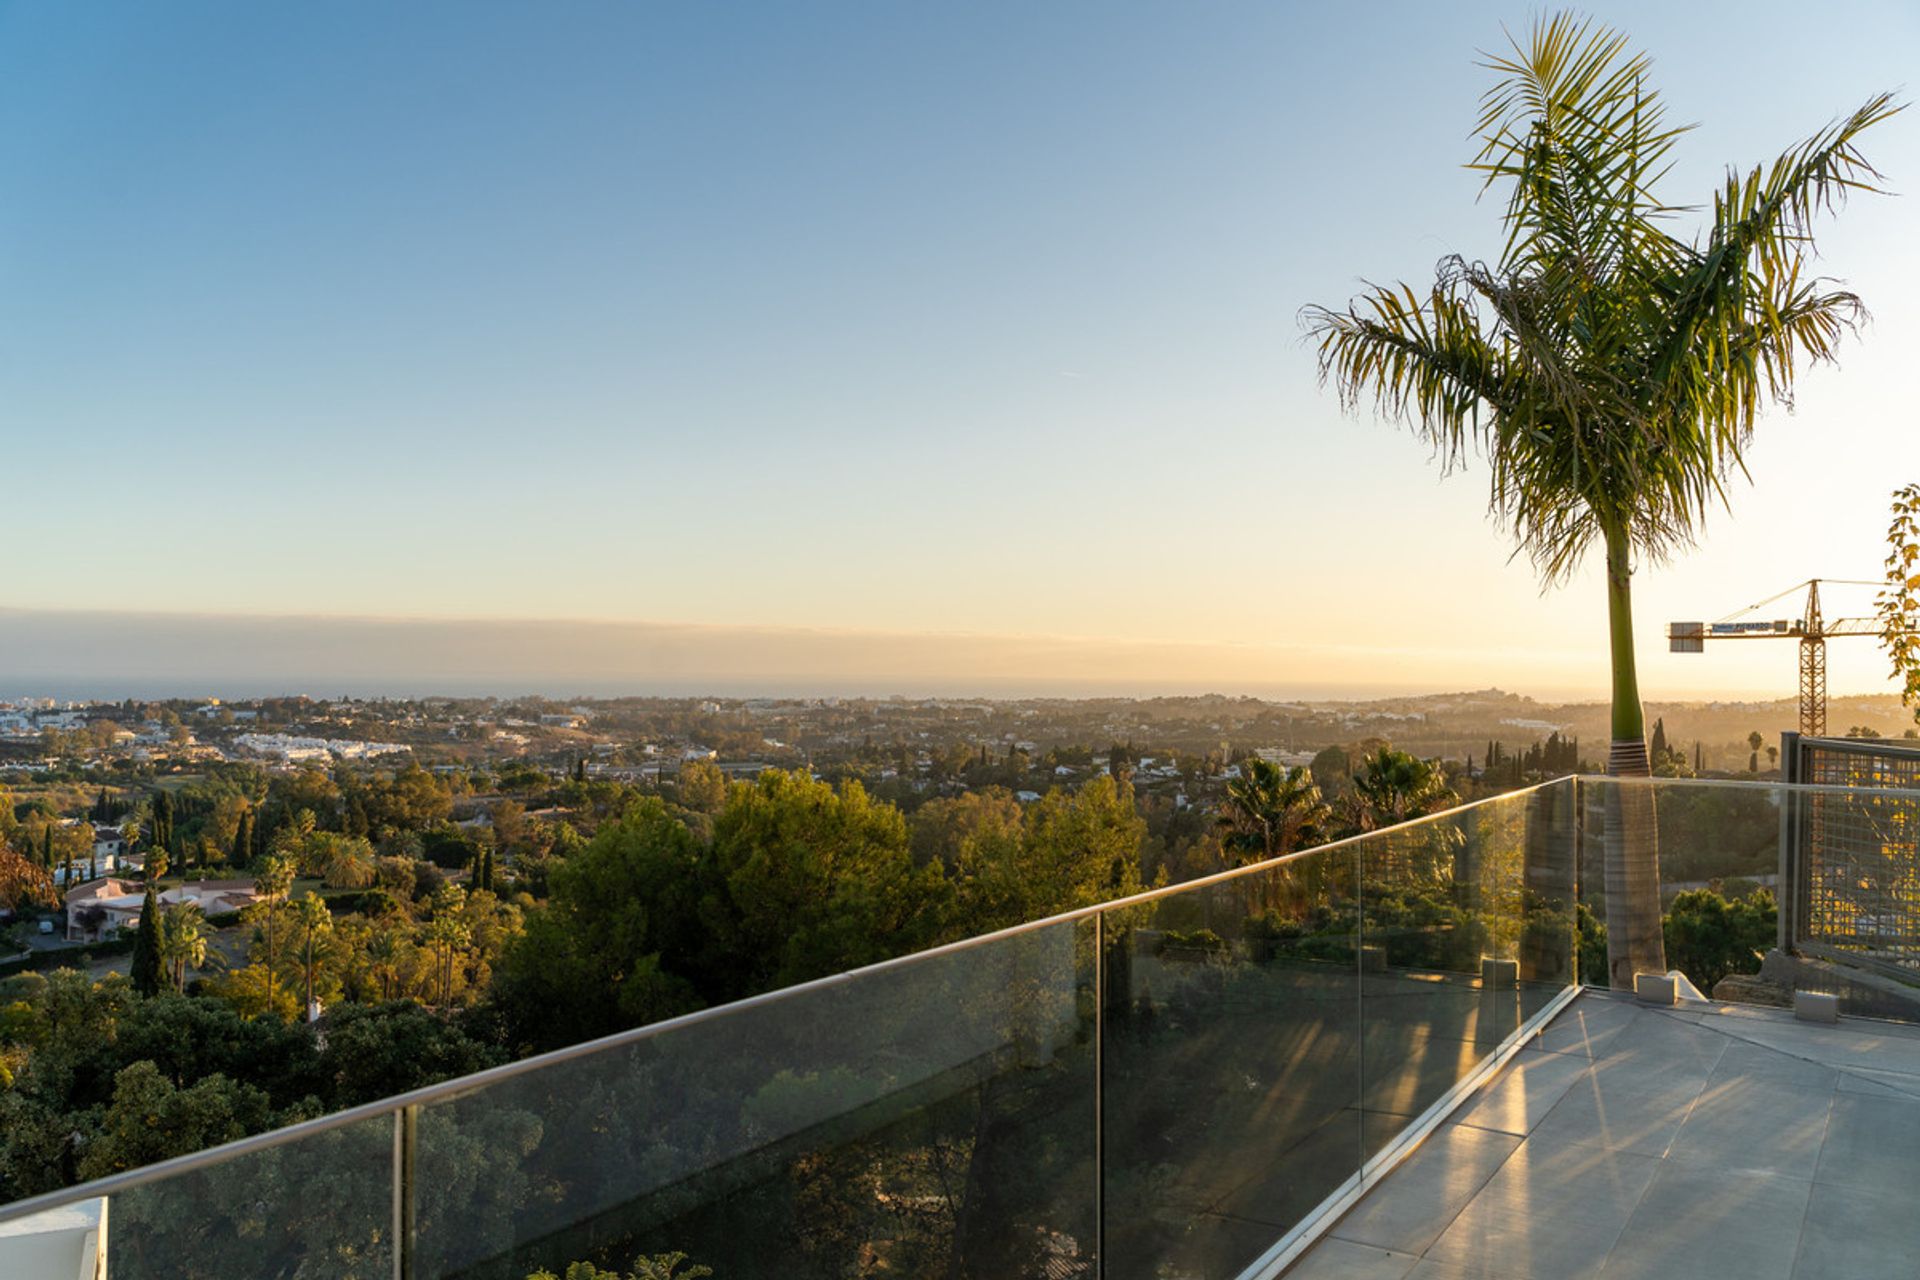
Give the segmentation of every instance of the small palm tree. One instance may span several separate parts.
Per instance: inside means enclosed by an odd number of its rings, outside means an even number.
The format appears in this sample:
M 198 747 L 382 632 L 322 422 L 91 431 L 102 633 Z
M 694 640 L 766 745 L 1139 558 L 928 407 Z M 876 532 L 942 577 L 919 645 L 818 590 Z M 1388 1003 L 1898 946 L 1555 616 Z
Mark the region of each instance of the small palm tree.
M 319 959 L 323 958 L 322 945 L 332 929 L 332 914 L 325 901 L 316 893 L 310 893 L 293 902 L 295 924 L 302 937 L 301 965 L 304 988 L 304 1007 L 311 1017 L 314 1001 L 315 975 Z
M 1354 831 L 1365 832 L 1435 813 L 1457 805 L 1460 800 L 1433 762 L 1420 760 L 1409 753 L 1382 747 L 1364 760 L 1355 775 L 1348 805 L 1348 819 Z
M 1222 846 L 1238 855 L 1242 865 L 1276 857 L 1323 840 L 1331 813 L 1309 771 L 1302 766 L 1284 768 L 1254 756 L 1242 763 L 1242 777 L 1228 781 L 1224 808 L 1219 821 L 1227 830 Z
M 159 958 L 176 991 L 184 993 L 185 973 L 188 967 L 199 968 L 206 964 L 208 953 L 208 938 L 205 918 L 200 906 L 190 903 L 182 903 L 169 908 L 159 917 L 156 941 Z
M 1565 581 L 1595 549 L 1604 557 L 1612 673 L 1612 774 L 1647 777 L 1650 770 L 1634 657 L 1630 583 L 1637 562 L 1657 562 L 1690 544 L 1736 474 L 1758 413 L 1789 398 L 1800 362 L 1830 360 L 1864 313 L 1859 298 L 1808 270 L 1813 220 L 1879 180 L 1859 148 L 1860 135 L 1902 108 L 1885 93 L 1761 167 L 1729 173 L 1700 235 L 1683 239 L 1667 229 L 1684 210 L 1655 196 L 1684 127 L 1668 125 L 1644 55 L 1629 53 L 1624 35 L 1565 14 L 1537 21 L 1527 40 L 1486 63 L 1499 78 L 1483 99 L 1475 170 L 1504 195 L 1505 246 L 1496 264 L 1446 257 L 1431 287 L 1375 286 L 1343 309 L 1309 308 L 1303 317 L 1318 346 L 1320 371 L 1350 409 L 1369 399 L 1432 445 L 1448 470 L 1478 450 L 1491 468 L 1490 508 L 1550 584 Z M 1613 788 L 1604 849 L 1612 983 L 1630 988 L 1635 971 L 1663 970 L 1658 861 L 1650 794 Z
M 390 920 L 378 923 L 367 944 L 365 953 L 369 975 L 378 983 L 382 1002 L 392 1000 L 408 948 L 398 923 Z

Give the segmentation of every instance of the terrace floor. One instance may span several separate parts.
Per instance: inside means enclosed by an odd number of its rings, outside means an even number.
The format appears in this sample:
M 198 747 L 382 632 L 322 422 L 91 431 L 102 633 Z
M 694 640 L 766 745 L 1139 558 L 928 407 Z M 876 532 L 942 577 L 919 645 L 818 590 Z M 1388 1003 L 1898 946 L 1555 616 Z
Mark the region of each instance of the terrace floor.
M 1286 1280 L 1564 1280 L 1584 1276 L 1756 1280 L 1920 1276 L 1920 1027 L 1845 1019 L 1836 1027 L 1797 1022 L 1785 1011 L 1700 1003 L 1659 1010 L 1607 992 L 1584 993 L 1287 1273 Z

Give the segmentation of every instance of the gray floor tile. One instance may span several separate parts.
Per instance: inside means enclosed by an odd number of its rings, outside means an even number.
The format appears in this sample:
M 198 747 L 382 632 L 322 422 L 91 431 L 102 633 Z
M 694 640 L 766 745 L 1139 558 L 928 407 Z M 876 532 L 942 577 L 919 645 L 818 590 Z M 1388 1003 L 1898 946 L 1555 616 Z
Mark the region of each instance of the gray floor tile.
M 1709 1070 L 1682 1066 L 1663 1070 L 1658 1063 L 1644 1058 L 1629 1060 L 1608 1057 L 1596 1063 L 1594 1069 L 1576 1082 L 1534 1130 L 1532 1136 L 1663 1157 L 1709 1077 Z
M 1880 1096 L 1920 1098 L 1920 1076 L 1860 1068 L 1845 1068 L 1837 1071 L 1836 1089 L 1840 1092 Z
M 1830 1082 L 1822 1087 L 1803 1089 L 1762 1079 L 1733 1078 L 1710 1082 L 1695 1102 L 1669 1147 L 1668 1158 L 1725 1169 L 1780 1173 L 1811 1180 L 1826 1137 L 1832 1095 Z
M 1611 1062 L 1712 1070 L 1730 1045 L 1730 1038 L 1706 1024 L 1695 1025 L 1650 1011 L 1604 1043 L 1604 1056 Z
M 1664 1161 L 1608 1257 L 1603 1274 L 1611 1280 L 1790 1280 L 1812 1183 L 1776 1174 L 1731 1172 Z
M 1826 1140 L 1821 1152 L 1815 1176 L 1817 1181 L 1852 1186 L 1891 1186 L 1912 1188 L 1920 1183 L 1920 1100 L 1836 1092 L 1833 1096 Z
M 1582 996 L 1564 1011 L 1538 1035 L 1528 1041 L 1528 1050 L 1575 1054 L 1592 1057 L 1608 1042 L 1637 1021 L 1643 1012 L 1633 1005 L 1614 1002 L 1591 1001 Z
M 1567 1215 L 1583 1213 L 1610 1218 L 1619 1226 L 1638 1205 L 1660 1164 L 1656 1158 L 1534 1136 L 1516 1150 L 1476 1199 L 1515 1215 L 1539 1212 Z
M 1564 1280 L 1596 1274 L 1646 1191 L 1660 1162 L 1656 1159 L 1584 1146 L 1531 1139 L 1523 1144 L 1426 1253 L 1475 1276 Z
M 1392 1251 L 1335 1238 L 1327 1238 L 1285 1273 L 1287 1280 L 1403 1280 L 1420 1259 L 1417 1255 Z
M 1856 1280 L 1860 1277 L 1920 1276 L 1920 1214 L 1915 1213 L 1913 1183 L 1883 1187 L 1855 1187 L 1816 1183 L 1807 1212 L 1793 1280 Z
M 1835 1087 L 1839 1072 L 1832 1066 L 1785 1053 L 1777 1049 L 1736 1039 L 1729 1041 L 1717 1063 L 1711 1083 L 1734 1079 L 1769 1082 L 1811 1091 L 1829 1091 Z
M 1458 1268 L 1464 1276 L 1527 1280 L 1581 1280 L 1598 1274 L 1626 1222 L 1626 1213 L 1614 1220 L 1576 1212 L 1568 1217 L 1539 1211 L 1516 1215 L 1483 1198 L 1475 1198 L 1429 1249 L 1425 1257 Z
M 1521 1141 L 1518 1137 L 1458 1126 L 1443 1126 L 1335 1227 L 1331 1234 L 1339 1238 L 1401 1252 L 1423 1253 L 1495 1173 Z
M 1524 1135 L 1534 1128 L 1576 1081 L 1590 1070 L 1591 1060 L 1581 1055 L 1557 1054 L 1520 1054 L 1505 1071 L 1460 1112 L 1457 1122 L 1479 1128 Z
M 1407 1275 L 1407 1280 L 1480 1280 L 1465 1269 L 1433 1259 L 1424 1259 Z
M 1838 1027 L 1794 1022 L 1744 1023 L 1737 1032 L 1741 1039 L 1842 1069 L 1857 1067 L 1920 1074 L 1920 1041 L 1903 1034 L 1895 1035 L 1876 1030 L 1858 1031 L 1844 1021 Z

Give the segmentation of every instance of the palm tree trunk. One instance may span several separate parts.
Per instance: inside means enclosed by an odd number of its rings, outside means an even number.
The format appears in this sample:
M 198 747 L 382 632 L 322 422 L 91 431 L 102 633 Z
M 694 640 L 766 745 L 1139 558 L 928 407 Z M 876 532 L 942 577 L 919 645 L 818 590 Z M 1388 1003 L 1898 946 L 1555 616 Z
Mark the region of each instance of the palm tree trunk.
M 1665 973 L 1666 969 L 1661 924 L 1657 821 L 1653 791 L 1648 786 L 1629 784 L 1607 787 L 1604 842 L 1609 981 L 1614 990 L 1632 990 L 1637 972 Z M 1609 775 L 1625 778 L 1647 778 L 1651 773 L 1645 736 L 1644 716 L 1638 691 L 1632 627 L 1630 547 L 1624 530 L 1609 530 L 1606 535 L 1606 563 L 1612 672 L 1612 706 Z

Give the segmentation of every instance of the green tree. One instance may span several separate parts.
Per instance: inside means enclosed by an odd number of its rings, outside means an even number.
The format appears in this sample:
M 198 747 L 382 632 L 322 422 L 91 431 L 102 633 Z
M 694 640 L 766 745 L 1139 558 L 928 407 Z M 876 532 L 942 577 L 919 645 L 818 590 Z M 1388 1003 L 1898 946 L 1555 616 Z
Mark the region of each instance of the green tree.
M 920 949 L 940 935 L 951 890 L 939 868 L 915 866 L 903 816 L 892 806 L 875 802 L 856 780 L 833 788 L 798 770 L 765 772 L 753 783 L 733 787 L 713 824 L 712 861 L 725 889 L 709 919 L 731 962 L 725 970 L 709 973 L 717 995 L 734 996 L 800 982 Z
M 174 804 L 172 794 L 163 788 L 153 795 L 151 815 L 151 845 L 159 849 L 172 849 L 174 844 Z
M 704 852 L 690 830 L 656 797 L 641 801 L 552 869 L 550 900 L 529 913 L 524 934 L 508 946 L 495 982 L 494 996 L 517 1042 L 537 1048 L 556 1048 L 696 1008 L 701 1003 L 686 975 L 700 973 L 704 959 L 724 967 L 726 956 L 715 953 L 701 917 L 702 901 L 724 892 L 708 875 Z M 681 971 L 667 973 L 662 956 L 672 955 Z
M 189 902 L 170 907 L 161 917 L 156 942 L 160 962 L 176 992 L 184 992 L 186 968 L 203 966 L 208 956 L 208 941 L 205 918 L 200 908 Z
M 1424 294 L 1407 285 L 1375 287 L 1341 311 L 1310 307 L 1305 318 L 1319 345 L 1320 368 L 1349 408 L 1368 397 L 1431 444 L 1450 470 L 1477 448 L 1490 463 L 1492 515 L 1510 529 L 1548 583 L 1564 582 L 1596 546 L 1604 556 L 1612 672 L 1612 773 L 1645 777 L 1650 771 L 1634 656 L 1630 584 L 1636 561 L 1655 563 L 1692 543 L 1706 514 L 1723 500 L 1761 409 L 1789 396 L 1800 362 L 1830 360 L 1862 314 L 1861 300 L 1808 271 L 1814 219 L 1879 178 L 1859 149 L 1860 135 L 1901 108 L 1885 93 L 1749 174 L 1729 173 L 1700 236 L 1685 239 L 1667 230 L 1681 210 L 1655 195 L 1683 127 L 1668 125 L 1658 93 L 1647 84 L 1648 61 L 1614 31 L 1566 14 L 1537 20 L 1527 41 L 1488 63 L 1500 78 L 1483 100 L 1480 152 L 1471 166 L 1505 196 L 1505 247 L 1494 265 L 1447 257 Z M 1605 851 L 1612 984 L 1631 987 L 1634 972 L 1665 969 L 1659 925 L 1659 872 L 1650 793 L 1616 789 Z
M 316 893 L 308 893 L 293 903 L 294 924 L 299 936 L 301 973 L 303 985 L 303 1007 L 311 1018 L 315 1003 L 316 976 L 320 963 L 326 959 L 325 945 L 333 929 L 332 915 L 325 901 Z
M 1688 890 L 1677 895 L 1664 922 L 1667 951 L 1675 966 L 1688 976 L 1702 992 L 1710 995 L 1715 985 L 1728 974 L 1757 972 L 1767 949 L 1776 941 L 1777 908 L 1772 892 L 1761 888 L 1744 898 L 1730 901 L 1711 889 Z
M 130 979 L 135 989 L 140 995 L 150 997 L 157 994 L 161 986 L 162 966 L 158 937 L 160 927 L 160 911 L 153 881 L 149 879 L 146 884 L 141 913 L 130 964 Z
M 1362 762 L 1346 802 L 1351 829 L 1362 833 L 1442 811 L 1459 804 L 1459 796 L 1450 788 L 1435 762 L 1421 760 L 1408 753 L 1382 746 Z
M 1902 701 L 1914 711 L 1916 721 L 1920 721 L 1920 484 L 1910 484 L 1893 491 L 1890 522 L 1887 535 L 1888 554 L 1885 563 L 1885 585 L 1876 597 L 1877 616 L 1882 626 L 1882 640 L 1892 664 L 1892 677 L 1902 684 Z
M 265 1092 L 215 1073 L 182 1089 L 164 1077 L 150 1061 L 127 1066 L 116 1078 L 113 1096 L 97 1130 L 82 1149 L 76 1172 L 81 1180 L 97 1178 L 232 1141 L 269 1127 L 273 1113 Z
M 253 810 L 250 806 L 241 813 L 236 829 L 229 860 L 236 866 L 245 866 L 251 863 L 254 851 L 255 820 Z
M 1300 766 L 1284 767 L 1256 757 L 1249 757 L 1241 762 L 1242 776 L 1228 781 L 1219 822 L 1224 831 L 1223 846 L 1244 865 L 1276 857 L 1324 841 L 1331 814 L 1309 769 Z
M 714 763 L 704 760 L 691 760 L 683 763 L 677 778 L 676 792 L 680 805 L 697 813 L 717 814 L 726 802 L 728 781 L 724 772 Z
M 956 916 L 948 935 L 968 936 L 1132 894 L 1142 889 L 1141 852 L 1147 836 L 1146 822 L 1139 816 L 1123 767 L 1120 779 L 1110 774 L 1093 778 L 1076 793 L 1056 788 L 1009 823 L 989 810 L 971 815 L 984 819 L 961 837 L 955 860 Z
M 498 1048 L 471 1037 L 456 1022 L 405 1000 L 377 1005 L 342 1004 L 329 1012 L 322 1070 L 332 1087 L 331 1106 L 344 1107 L 376 1101 L 442 1080 L 470 1074 L 498 1064 L 504 1058 Z
M 294 866 L 290 858 L 275 854 L 267 858 L 255 881 L 257 900 L 243 911 L 243 920 L 255 930 L 264 947 L 264 967 L 260 976 L 264 980 L 266 1005 L 270 1008 L 276 1006 L 275 991 L 276 970 L 279 960 L 279 943 L 284 939 L 286 899 L 294 877 Z

